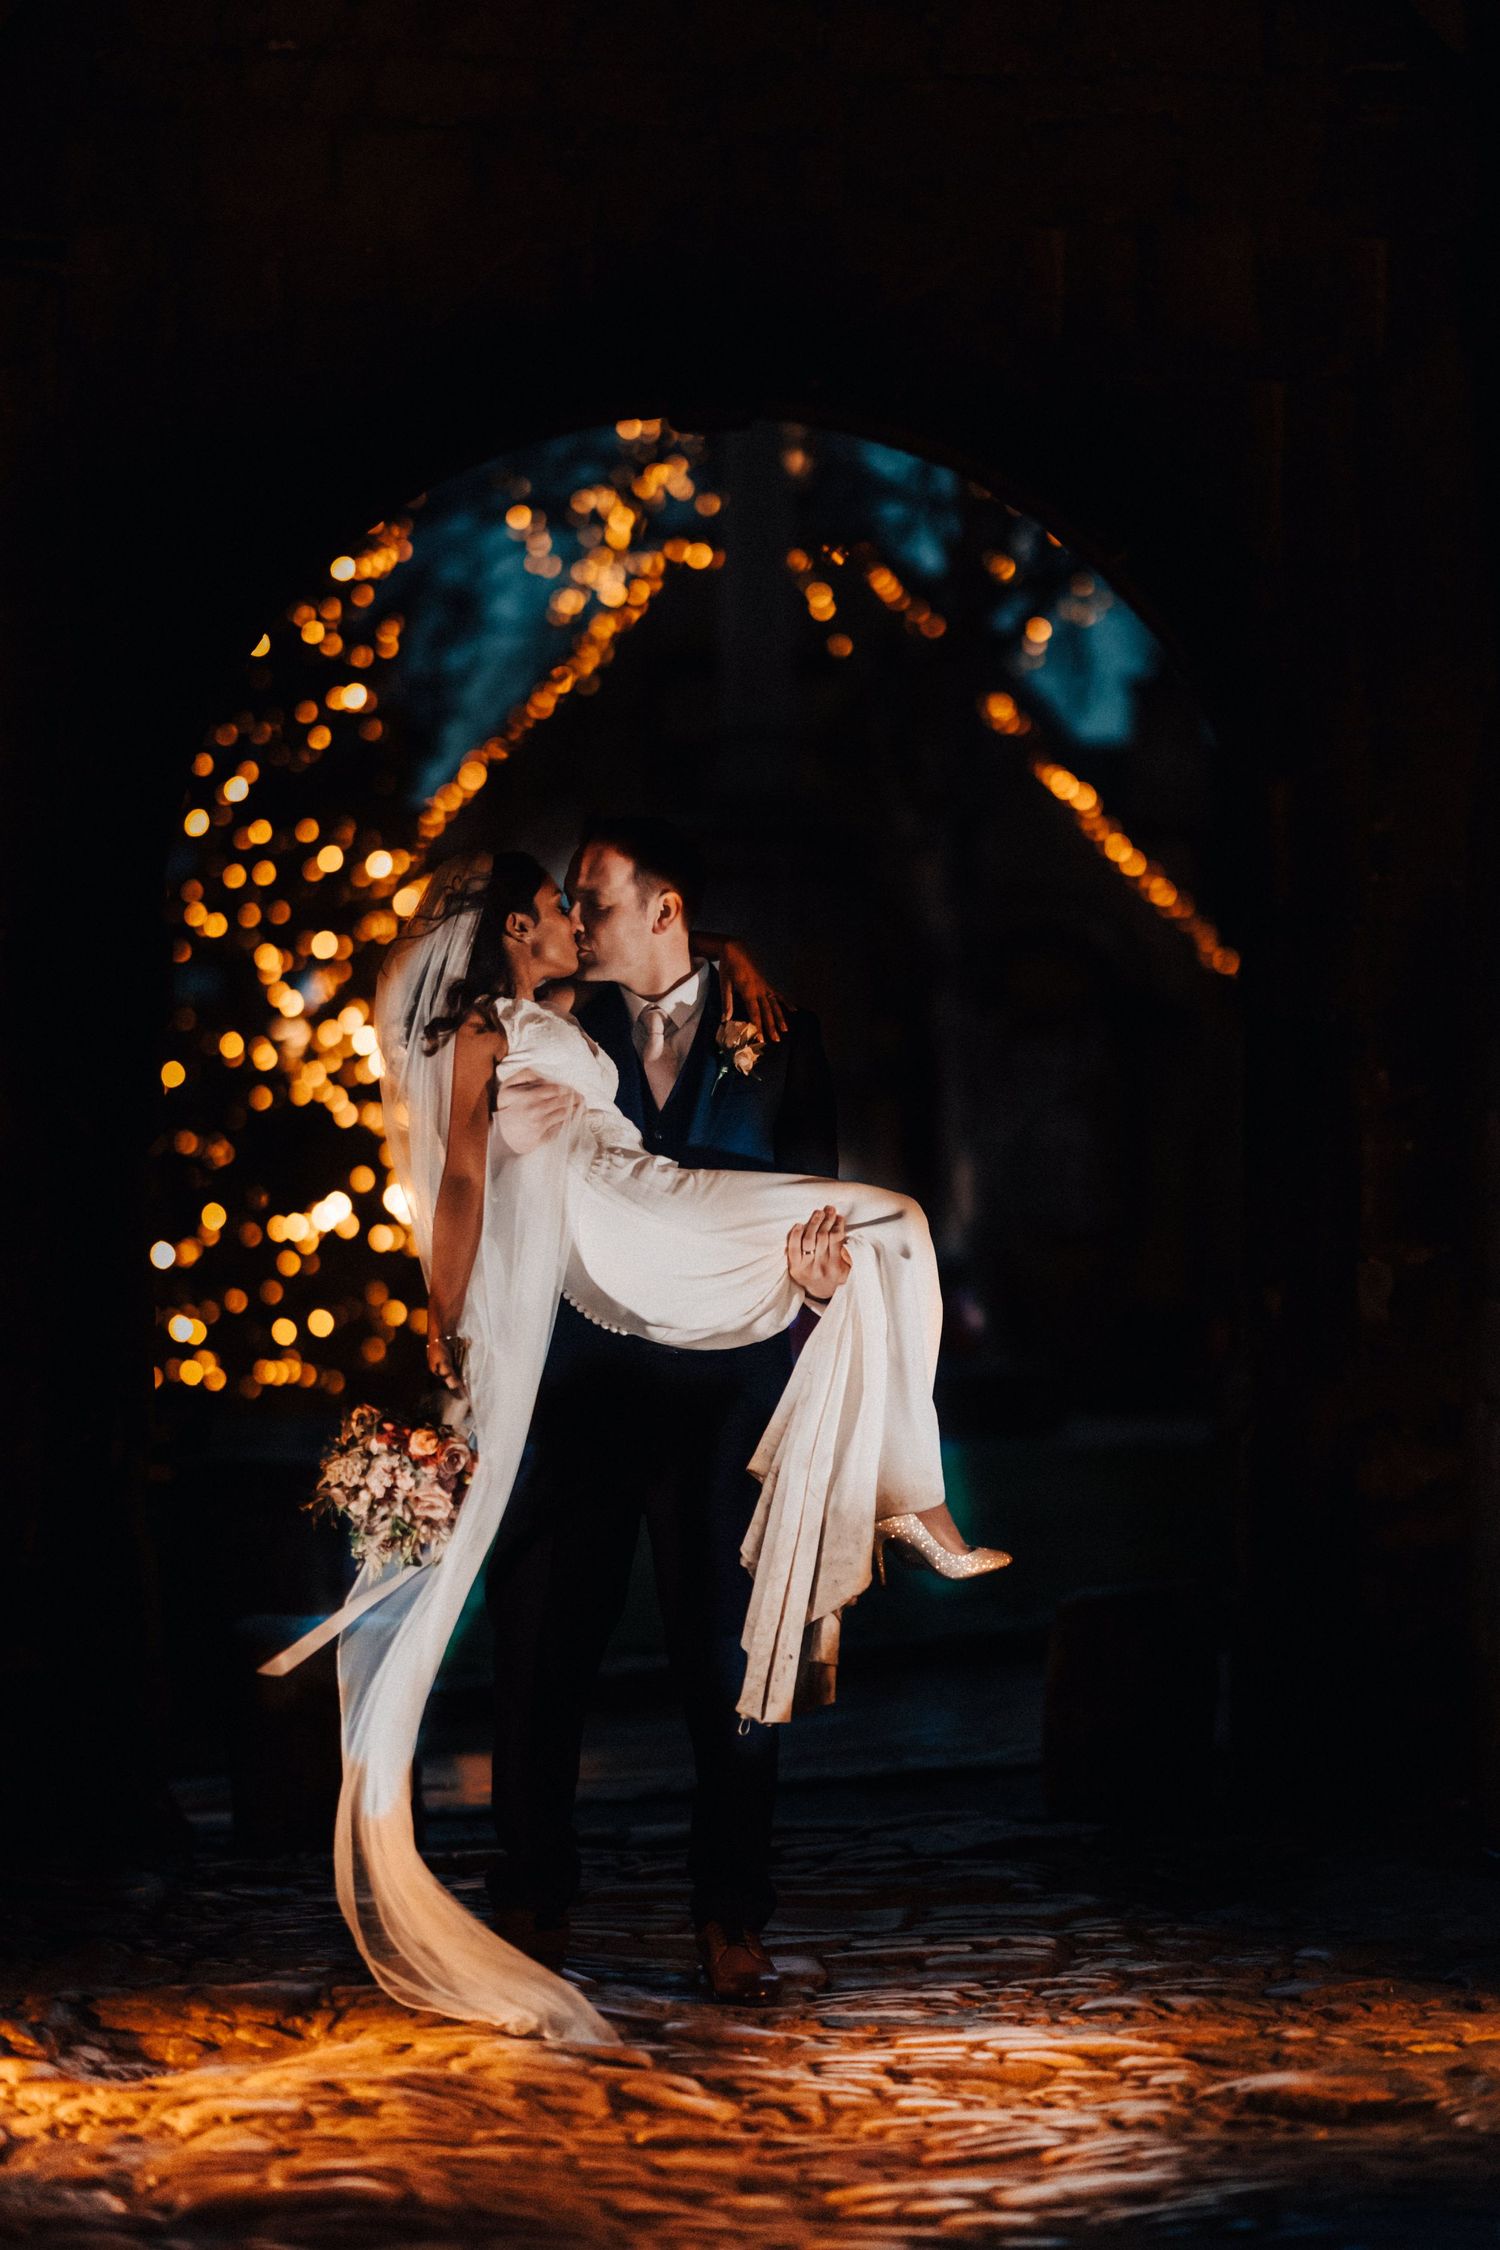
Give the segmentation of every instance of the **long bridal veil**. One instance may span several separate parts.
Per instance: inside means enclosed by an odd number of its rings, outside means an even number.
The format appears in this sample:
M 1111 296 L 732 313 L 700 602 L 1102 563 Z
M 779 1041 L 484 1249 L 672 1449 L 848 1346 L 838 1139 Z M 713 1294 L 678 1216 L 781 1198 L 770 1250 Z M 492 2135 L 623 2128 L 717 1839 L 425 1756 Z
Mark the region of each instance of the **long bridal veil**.
M 335 1839 L 335 1871 L 340 1906 L 370 1969 L 384 1990 L 404 2005 L 557 2039 L 607 2043 L 618 2036 L 575 1987 L 511 1947 L 467 1912 L 427 1869 L 416 1850 L 411 1804 L 412 1766 L 422 1715 L 442 1658 L 511 1493 L 547 1352 L 564 1273 L 573 1121 L 552 1139 L 520 1158 L 490 1134 L 484 1221 L 461 1326 L 468 1344 L 466 1382 L 474 1414 L 477 1464 L 453 1534 L 440 1560 L 409 1575 L 346 1627 L 338 1644 L 344 1768 Z M 433 1219 L 445 1158 L 453 1050 L 451 1041 L 426 1055 L 421 1032 L 465 967 L 479 918 L 482 880 L 471 863 L 450 864 L 431 876 L 422 904 L 384 962 L 375 1005 L 385 1129 L 396 1176 L 406 1197 L 424 1276 L 429 1282 Z M 400 1573 L 367 1566 L 353 1590 L 357 1597 Z

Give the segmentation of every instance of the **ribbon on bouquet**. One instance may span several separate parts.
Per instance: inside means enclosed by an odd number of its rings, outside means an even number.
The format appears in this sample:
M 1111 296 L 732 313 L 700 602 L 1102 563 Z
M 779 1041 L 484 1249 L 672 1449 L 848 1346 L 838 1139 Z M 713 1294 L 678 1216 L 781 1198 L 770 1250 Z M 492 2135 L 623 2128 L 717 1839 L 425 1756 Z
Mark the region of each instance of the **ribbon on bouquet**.
M 391 1575 L 353 1596 L 338 1610 L 313 1627 L 296 1641 L 258 1666 L 258 1673 L 269 1676 L 282 1676 L 294 1669 L 339 1635 L 354 1621 L 395 1591 L 420 1571 L 432 1567 L 429 1563 L 405 1564 Z

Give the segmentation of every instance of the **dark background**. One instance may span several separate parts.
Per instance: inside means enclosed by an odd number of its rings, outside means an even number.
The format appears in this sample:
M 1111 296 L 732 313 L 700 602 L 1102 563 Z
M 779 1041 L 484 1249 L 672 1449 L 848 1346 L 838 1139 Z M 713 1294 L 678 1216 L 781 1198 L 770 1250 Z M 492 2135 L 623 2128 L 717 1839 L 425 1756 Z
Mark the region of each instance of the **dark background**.
M 1484 506 L 1493 448 L 1478 320 L 1493 244 L 1472 161 L 1492 100 L 1479 12 L 1441 5 L 1064 6 L 1041 24 L 1007 7 L 759 9 L 731 22 L 698 12 L 224 5 L 9 10 L 0 636 L 6 871 L 14 1540 L 7 1685 L 24 1725 L 13 1788 L 93 1842 L 149 1831 L 178 1721 L 163 1610 L 163 1504 L 152 1471 L 150 1200 L 170 962 L 160 892 L 190 747 L 243 660 L 244 633 L 327 567 L 328 541 L 452 475 L 551 435 L 647 413 L 706 432 L 786 420 L 869 436 L 950 466 L 1053 530 L 1136 610 L 1168 651 L 1213 739 L 1211 913 L 1236 949 L 1243 1193 L 1220 1238 L 1246 1247 L 1225 1410 L 1230 1770 L 1245 1801 L 1326 1810 L 1439 1803 L 1493 1821 L 1497 1771 L 1494 1227 L 1493 572 Z M 1123 1114 L 1153 1115 L 1122 1068 L 1112 1072 Z M 725 800 L 754 778 L 725 741 Z M 1117 1031 L 1122 995 L 1106 986 L 1092 1004 Z

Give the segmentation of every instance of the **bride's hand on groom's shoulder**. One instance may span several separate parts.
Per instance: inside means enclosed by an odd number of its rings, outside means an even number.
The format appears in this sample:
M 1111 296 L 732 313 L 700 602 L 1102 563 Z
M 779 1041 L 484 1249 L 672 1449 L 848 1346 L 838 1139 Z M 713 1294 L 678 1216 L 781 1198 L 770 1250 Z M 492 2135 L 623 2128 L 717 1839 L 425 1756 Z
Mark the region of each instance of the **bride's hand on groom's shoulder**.
M 516 1078 L 497 1087 L 493 1115 L 494 1127 L 506 1148 L 515 1155 L 525 1154 L 555 1136 L 582 1098 L 571 1088 L 534 1076 Z
M 738 941 L 727 937 L 721 940 L 718 965 L 725 1021 L 736 1020 L 752 1022 L 764 1042 L 778 1043 L 787 1029 L 787 1014 L 792 1005 L 763 975 L 754 959 Z

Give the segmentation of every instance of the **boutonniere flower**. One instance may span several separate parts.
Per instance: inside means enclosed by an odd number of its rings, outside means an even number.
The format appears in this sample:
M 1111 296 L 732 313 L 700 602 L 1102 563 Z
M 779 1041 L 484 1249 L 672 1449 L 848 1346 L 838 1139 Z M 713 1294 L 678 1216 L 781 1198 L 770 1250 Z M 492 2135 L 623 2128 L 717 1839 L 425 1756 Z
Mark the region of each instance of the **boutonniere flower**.
M 721 1058 L 714 1084 L 714 1091 L 732 1069 L 746 1078 L 753 1073 L 764 1051 L 765 1042 L 757 1028 L 751 1023 L 734 1019 L 721 1021 L 716 1033 L 716 1042 Z

